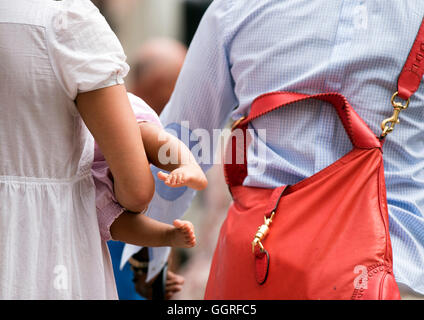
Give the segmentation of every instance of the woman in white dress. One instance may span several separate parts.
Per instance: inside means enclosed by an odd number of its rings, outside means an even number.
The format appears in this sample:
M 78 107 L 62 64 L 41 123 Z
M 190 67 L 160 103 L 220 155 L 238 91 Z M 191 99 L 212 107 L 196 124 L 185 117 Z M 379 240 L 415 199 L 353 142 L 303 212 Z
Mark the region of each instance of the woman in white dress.
M 154 188 L 153 181 L 133 112 L 130 107 L 122 78 L 128 73 L 125 55 L 119 42 L 98 10 L 87 0 L 48 1 L 44 0 L 0 0 L 0 299 L 113 299 L 117 297 L 111 262 L 107 248 L 100 239 L 95 206 L 95 190 L 90 171 L 93 156 L 94 144 L 89 129 L 102 150 L 114 176 L 116 198 L 127 210 L 140 211 L 150 201 Z

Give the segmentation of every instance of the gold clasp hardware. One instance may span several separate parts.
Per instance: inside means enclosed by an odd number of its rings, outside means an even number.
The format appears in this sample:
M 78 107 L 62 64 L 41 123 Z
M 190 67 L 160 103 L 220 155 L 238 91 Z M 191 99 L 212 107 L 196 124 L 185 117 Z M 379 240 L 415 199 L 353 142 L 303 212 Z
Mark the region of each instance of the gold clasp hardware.
M 256 232 L 254 240 L 252 242 L 252 252 L 254 253 L 255 248 L 258 244 L 262 252 L 263 250 L 264 252 L 264 247 L 262 244 L 262 240 L 266 237 L 269 232 L 269 228 L 273 218 L 275 214 L 275 211 L 273 211 L 268 219 L 265 215 L 264 220 L 264 224 L 259 227 L 257 232 Z
M 399 115 L 401 111 L 407 109 L 409 105 L 410 99 L 408 98 L 405 105 L 399 102 L 394 101 L 397 96 L 399 92 L 395 92 L 391 98 L 391 102 L 394 109 L 393 115 L 389 118 L 385 119 L 381 124 L 381 128 L 383 131 L 381 135 L 383 137 L 384 137 L 389 133 L 393 131 L 396 124 L 399 123 Z
M 244 116 L 234 122 L 231 128 L 231 132 L 232 131 L 245 119 L 247 118 Z

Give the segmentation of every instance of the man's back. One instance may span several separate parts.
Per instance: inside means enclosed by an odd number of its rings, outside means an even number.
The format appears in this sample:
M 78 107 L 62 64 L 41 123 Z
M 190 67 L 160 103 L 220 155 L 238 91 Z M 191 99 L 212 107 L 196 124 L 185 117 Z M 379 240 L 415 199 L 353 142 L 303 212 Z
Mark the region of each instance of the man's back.
M 236 119 L 247 114 L 254 98 L 266 92 L 282 90 L 306 93 L 339 92 L 346 96 L 353 107 L 378 136 L 381 132 L 380 125 L 383 119 L 391 117 L 393 110 L 389 99 L 396 90 L 397 78 L 407 57 L 424 14 L 424 1 L 341 1 L 337 0 L 291 1 L 270 0 L 266 1 L 215 0 L 205 15 L 193 40 L 173 95 L 161 118 L 164 125 L 189 120 L 190 129 L 201 127 L 210 131 L 222 127 L 230 114 Z M 266 129 L 266 142 L 259 139 L 249 149 L 248 160 L 250 164 L 244 185 L 269 188 L 297 182 L 324 168 L 349 151 L 352 147 L 333 108 L 321 102 L 299 103 L 253 121 L 252 129 Z M 410 286 L 416 291 L 424 293 L 424 170 L 424 84 L 414 96 L 408 109 L 401 114 L 400 123 L 388 137 L 384 147 L 384 156 L 392 241 L 394 253 L 394 269 L 397 280 Z M 266 157 L 254 153 L 261 145 L 266 147 Z M 257 163 L 266 163 L 265 173 L 259 172 Z M 169 194 L 159 201 L 172 200 Z M 174 200 L 174 208 L 180 205 Z M 183 204 L 183 196 L 178 202 Z

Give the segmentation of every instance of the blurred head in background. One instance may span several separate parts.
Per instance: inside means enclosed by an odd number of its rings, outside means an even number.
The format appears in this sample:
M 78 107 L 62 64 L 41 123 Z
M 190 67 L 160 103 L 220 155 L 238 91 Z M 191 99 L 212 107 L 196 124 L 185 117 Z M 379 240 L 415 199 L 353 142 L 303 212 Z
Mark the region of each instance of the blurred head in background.
M 183 44 L 173 39 L 163 38 L 156 38 L 148 41 L 141 45 L 133 58 L 132 74 L 131 81 L 131 92 L 141 98 L 155 110 L 159 114 L 160 114 L 171 96 L 177 79 L 186 55 L 187 49 Z

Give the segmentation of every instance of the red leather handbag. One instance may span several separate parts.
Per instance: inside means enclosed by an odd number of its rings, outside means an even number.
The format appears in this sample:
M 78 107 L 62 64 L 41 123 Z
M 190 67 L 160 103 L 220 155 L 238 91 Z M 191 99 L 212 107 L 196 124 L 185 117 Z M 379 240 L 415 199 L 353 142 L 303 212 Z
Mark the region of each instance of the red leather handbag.
M 252 104 L 250 114 L 232 127 L 242 133 L 245 141 L 243 147 L 233 142 L 228 144 L 227 153 L 231 154 L 233 161 L 224 165 L 225 176 L 233 198 L 233 203 L 222 226 L 213 259 L 204 299 L 400 299 L 399 290 L 393 274 L 393 263 L 382 153 L 384 138 L 397 124 L 400 111 L 408 106 L 410 96 L 417 90 L 424 72 L 424 21 L 398 82 L 398 92 L 392 98 L 394 115 L 382 122 L 383 135 L 379 138 L 374 134 L 340 93 L 327 93 L 312 95 L 288 92 L 274 92 L 259 96 Z M 269 189 L 246 187 L 241 184 L 247 175 L 246 154 L 246 132 L 249 122 L 269 112 L 308 99 L 316 99 L 333 104 L 354 148 L 347 154 L 331 165 L 310 177 L 292 185 Z M 245 161 L 238 165 L 235 160 L 241 151 Z M 397 95 L 408 102 L 404 105 L 394 100 Z

